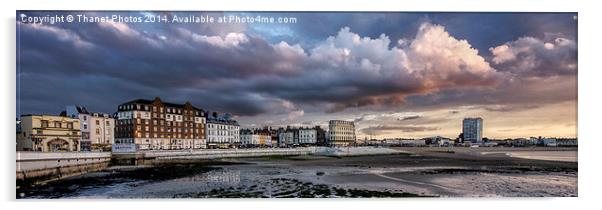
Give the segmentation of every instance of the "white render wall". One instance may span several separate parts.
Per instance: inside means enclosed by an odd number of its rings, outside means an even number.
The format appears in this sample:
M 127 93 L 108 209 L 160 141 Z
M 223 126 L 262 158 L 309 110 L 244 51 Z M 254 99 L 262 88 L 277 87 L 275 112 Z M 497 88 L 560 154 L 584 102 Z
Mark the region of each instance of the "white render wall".
M 206 124 L 206 128 L 207 142 L 209 144 L 233 144 L 241 142 L 240 135 L 240 130 L 239 126 L 235 125 L 223 124 L 210 122 Z
M 316 144 L 317 142 L 317 131 L 314 129 L 299 129 L 299 143 L 302 144 Z
M 111 115 L 107 114 L 93 113 L 89 114 L 79 113 L 77 110 L 76 106 L 71 105 L 66 107 L 66 112 L 67 116 L 71 117 L 73 116 L 80 120 L 80 131 L 82 132 L 82 136 L 81 140 L 91 142 L 91 144 L 114 144 L 115 119 L 111 117 Z M 128 117 L 135 113 L 128 113 L 123 115 L 123 117 Z
M 252 134 L 241 134 L 240 137 L 242 146 L 243 145 L 256 145 L 254 146 L 261 145 L 271 145 L 271 137 L 270 135 Z M 261 140 L 263 137 L 264 141 L 262 142 Z
M 279 146 L 283 146 L 292 145 L 294 144 L 294 133 L 291 131 L 287 131 L 289 132 L 283 132 L 279 134 Z
M 98 116 L 91 115 L 85 114 L 80 114 L 80 121 L 88 125 L 80 125 L 81 128 L 87 127 L 88 128 L 85 132 L 89 132 L 89 139 L 92 144 L 113 144 L 114 140 L 115 120 L 107 115 L 107 116 L 98 115 Z M 88 119 L 86 121 L 82 121 L 83 117 Z M 82 133 L 84 130 L 82 128 Z

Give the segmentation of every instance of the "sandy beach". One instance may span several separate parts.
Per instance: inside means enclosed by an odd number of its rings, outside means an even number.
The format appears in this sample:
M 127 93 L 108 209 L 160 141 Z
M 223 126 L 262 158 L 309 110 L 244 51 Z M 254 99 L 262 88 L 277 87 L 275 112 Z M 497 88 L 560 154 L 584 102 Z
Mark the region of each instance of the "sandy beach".
M 17 198 L 174 198 L 243 197 L 276 198 L 299 197 L 315 198 L 326 197 L 554 197 L 577 196 L 577 184 L 578 170 L 576 161 L 561 161 L 520 158 L 509 154 L 509 152 L 521 152 L 528 156 L 528 150 L 507 148 L 458 148 L 450 151 L 445 148 L 394 148 L 405 151 L 401 154 L 342 157 L 307 156 L 244 158 L 219 160 L 209 163 L 164 165 L 134 169 L 112 168 L 99 172 L 50 183 L 42 186 L 26 187 L 17 191 Z M 576 148 L 551 151 L 547 150 L 537 150 L 535 156 L 558 156 L 558 152 L 576 155 Z

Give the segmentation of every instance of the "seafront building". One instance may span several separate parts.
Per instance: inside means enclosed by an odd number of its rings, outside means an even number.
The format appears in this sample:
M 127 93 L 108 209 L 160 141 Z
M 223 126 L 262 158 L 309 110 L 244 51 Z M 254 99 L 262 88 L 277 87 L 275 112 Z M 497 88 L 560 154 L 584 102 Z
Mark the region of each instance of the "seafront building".
M 292 129 L 288 129 L 284 131 L 279 133 L 279 139 L 278 143 L 279 147 L 286 147 L 293 146 L 295 145 L 294 138 L 294 132 Z
M 316 131 L 316 145 L 319 146 L 327 146 L 326 135 L 327 132 L 319 126 L 315 126 L 314 128 Z
M 355 143 L 356 139 L 355 130 L 355 126 L 353 121 L 331 120 L 329 122 L 329 145 L 337 147 L 344 146 L 349 146 Z
M 300 145 L 316 145 L 317 143 L 317 133 L 316 129 L 312 128 L 299 128 L 298 131 L 299 141 L 298 141 Z
M 556 140 L 557 146 L 575 147 L 578 146 L 578 140 L 575 138 L 559 138 Z
M 462 129 L 463 133 L 463 142 L 468 143 L 466 142 L 477 143 L 482 143 L 483 134 L 482 136 L 483 128 L 483 119 L 481 118 L 467 118 L 463 119 L 463 125 Z
M 446 146 L 454 144 L 453 143 L 453 141 L 449 138 L 444 137 L 440 136 L 435 136 L 431 137 L 423 138 L 425 144 L 430 145 Z
M 207 146 L 210 148 L 231 148 L 235 147 L 240 146 L 241 142 L 240 135 L 240 126 L 237 121 L 231 119 L 230 115 L 226 114 L 220 117 L 217 112 L 213 112 L 212 115 L 207 118 L 206 131 L 207 129 Z
M 80 121 L 81 138 L 79 143 L 81 151 L 111 151 L 111 146 L 114 142 L 115 119 L 110 114 L 96 113 L 88 112 L 87 108 L 80 106 L 70 105 L 59 115 L 79 119 Z
M 79 119 L 75 119 L 70 117 L 46 115 L 22 115 L 19 125 L 20 131 L 17 135 L 17 151 L 59 152 L 66 151 L 71 152 L 80 150 L 79 142 L 81 137 L 80 123 Z
M 181 149 L 196 149 L 205 148 L 206 142 L 205 128 L 206 122 L 206 115 L 203 109 L 192 106 L 190 102 L 179 104 L 164 102 L 157 96 L 154 100 L 138 99 L 121 104 L 118 107 L 115 140 L 115 144 L 135 144 L 138 150 Z
M 242 146 L 249 147 L 269 147 L 272 145 L 271 134 L 268 132 L 264 132 L 263 130 L 253 129 L 242 129 L 240 132 L 240 138 Z

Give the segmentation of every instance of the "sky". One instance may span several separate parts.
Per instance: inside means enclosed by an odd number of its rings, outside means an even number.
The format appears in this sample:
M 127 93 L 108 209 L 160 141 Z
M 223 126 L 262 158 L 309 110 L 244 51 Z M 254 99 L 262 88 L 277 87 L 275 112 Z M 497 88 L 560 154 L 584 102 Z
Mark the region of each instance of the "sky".
M 481 117 L 484 121 L 484 136 L 490 138 L 512 138 L 538 136 L 577 137 L 577 13 L 486 13 L 310 12 L 233 12 L 85 11 L 17 11 L 17 114 L 57 114 L 68 105 L 82 105 L 94 112 L 114 113 L 119 104 L 138 98 L 152 99 L 158 96 L 164 101 L 175 103 L 190 102 L 203 110 L 232 113 L 244 128 L 271 126 L 327 126 L 329 120 L 335 119 L 355 121 L 358 138 L 417 138 L 441 135 L 454 138 L 461 132 L 461 120 L 466 117 Z M 140 23 L 116 21 L 100 22 L 61 22 L 37 24 L 28 23 L 26 18 L 51 16 L 98 17 L 117 15 L 124 17 L 165 17 L 170 23 Z M 174 23 L 172 17 L 271 17 L 291 20 L 295 23 L 232 22 L 224 23 Z

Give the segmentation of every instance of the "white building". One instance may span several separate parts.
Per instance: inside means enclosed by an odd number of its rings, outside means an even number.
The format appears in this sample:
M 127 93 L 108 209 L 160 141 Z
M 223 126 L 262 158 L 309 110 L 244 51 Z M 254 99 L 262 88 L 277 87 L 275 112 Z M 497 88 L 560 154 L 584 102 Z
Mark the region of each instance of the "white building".
M 280 147 L 283 147 L 290 146 L 294 145 L 294 132 L 292 131 L 286 131 L 279 133 L 279 141 L 278 143 Z
M 317 142 L 317 133 L 316 129 L 310 128 L 301 128 L 298 130 L 299 134 L 299 144 L 304 145 L 315 145 Z
M 540 144 L 544 145 L 545 146 L 557 146 L 557 139 L 555 138 L 542 138 Z
M 356 141 L 355 128 L 354 122 L 350 121 L 334 120 L 329 120 L 329 145 L 334 146 L 348 146 L 352 144 Z
M 265 133 L 259 132 L 256 130 L 245 129 L 247 130 L 241 130 L 240 137 L 241 144 L 248 147 L 272 146 L 272 140 L 271 135 L 268 134 L 270 133 Z
M 426 145 L 426 141 L 423 139 L 403 139 L 399 141 L 402 146 L 424 146 Z
M 114 142 L 115 119 L 110 114 L 94 113 L 88 112 L 85 107 L 71 105 L 66 107 L 64 115 L 73 118 L 80 120 L 81 139 L 79 144 L 81 151 L 98 151 L 96 150 L 106 151 L 110 150 L 111 146 Z
M 208 147 L 213 148 L 230 148 L 235 147 L 241 144 L 240 133 L 240 125 L 236 121 L 229 118 L 229 116 L 218 117 L 216 112 L 212 117 L 207 118 L 207 143 Z
M 558 146 L 578 146 L 578 142 L 576 138 L 559 138 L 561 139 L 557 139 L 556 142 Z

